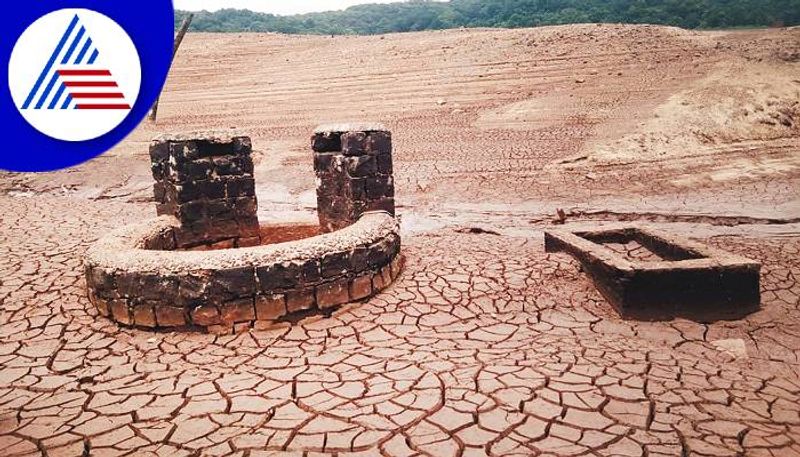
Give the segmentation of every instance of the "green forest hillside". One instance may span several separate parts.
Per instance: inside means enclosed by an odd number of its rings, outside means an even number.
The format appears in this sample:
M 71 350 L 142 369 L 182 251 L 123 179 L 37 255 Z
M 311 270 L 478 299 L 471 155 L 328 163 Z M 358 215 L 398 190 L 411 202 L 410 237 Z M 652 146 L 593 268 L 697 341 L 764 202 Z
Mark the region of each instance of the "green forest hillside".
M 453 0 L 448 2 L 413 0 L 403 3 L 358 5 L 339 11 L 287 16 L 279 16 L 243 10 L 226 9 L 211 13 L 204 11 L 196 14 L 192 26 L 193 31 L 224 32 L 271 32 L 313 34 L 374 34 L 467 27 L 495 27 L 512 28 L 571 23 L 646 23 L 678 26 L 686 28 L 731 28 L 738 27 L 789 26 L 800 24 L 800 0 Z M 187 13 L 179 10 L 176 14 L 176 27 Z

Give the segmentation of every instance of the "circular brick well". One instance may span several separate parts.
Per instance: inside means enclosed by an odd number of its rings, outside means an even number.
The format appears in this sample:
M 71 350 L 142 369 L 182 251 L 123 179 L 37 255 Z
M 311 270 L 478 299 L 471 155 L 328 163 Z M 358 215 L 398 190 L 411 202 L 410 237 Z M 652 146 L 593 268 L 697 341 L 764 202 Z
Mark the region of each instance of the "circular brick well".
M 391 161 L 391 136 L 382 126 L 366 125 L 319 128 L 313 138 L 320 223 L 319 227 L 293 223 L 259 224 L 257 218 L 250 139 L 225 133 L 206 133 L 158 137 L 150 147 L 159 217 L 111 233 L 90 246 L 85 258 L 85 271 L 89 298 L 102 315 L 124 325 L 153 328 L 204 327 L 216 333 L 233 331 L 236 327 L 265 326 L 295 313 L 317 309 L 323 310 L 372 296 L 390 284 L 402 270 L 399 229 L 394 215 L 393 186 L 390 170 L 374 168 L 372 177 L 348 166 L 329 166 L 334 163 Z M 343 150 L 332 148 L 331 138 L 356 136 L 365 147 Z M 323 204 L 335 191 L 341 194 L 334 206 Z M 354 182 L 363 183 L 364 189 L 353 199 Z M 319 154 L 325 154 L 327 168 L 319 169 Z M 374 139 L 380 137 L 381 151 L 370 147 Z M 326 150 L 318 151 L 321 137 L 326 139 Z M 370 208 L 370 199 L 381 202 L 379 208 Z

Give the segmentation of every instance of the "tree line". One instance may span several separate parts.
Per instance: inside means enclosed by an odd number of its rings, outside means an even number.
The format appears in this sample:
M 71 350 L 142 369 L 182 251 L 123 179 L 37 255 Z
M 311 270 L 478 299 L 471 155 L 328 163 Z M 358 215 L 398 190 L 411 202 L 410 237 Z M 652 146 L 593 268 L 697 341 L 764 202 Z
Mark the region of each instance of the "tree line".
M 453 0 L 446 2 L 427 0 L 412 0 L 400 3 L 358 5 L 339 11 L 283 16 L 233 9 L 196 13 L 190 30 L 212 32 L 277 32 L 291 34 L 359 34 L 363 35 L 467 27 L 489 27 L 514 28 L 573 23 L 641 23 L 669 25 L 692 29 L 779 26 L 792 26 L 800 24 L 800 0 Z M 176 28 L 188 12 L 176 11 Z

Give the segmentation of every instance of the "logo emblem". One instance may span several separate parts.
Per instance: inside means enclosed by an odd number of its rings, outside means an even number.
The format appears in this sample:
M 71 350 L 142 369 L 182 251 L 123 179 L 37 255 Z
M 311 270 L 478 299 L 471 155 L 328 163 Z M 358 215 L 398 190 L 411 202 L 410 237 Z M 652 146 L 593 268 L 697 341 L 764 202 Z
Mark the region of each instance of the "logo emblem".
M 100 137 L 117 127 L 129 114 L 138 97 L 141 81 L 141 68 L 138 52 L 125 30 L 105 15 L 86 9 L 62 9 L 42 16 L 27 28 L 19 38 L 12 52 L 9 64 L 9 87 L 16 107 L 29 124 L 45 135 L 65 141 L 84 141 Z

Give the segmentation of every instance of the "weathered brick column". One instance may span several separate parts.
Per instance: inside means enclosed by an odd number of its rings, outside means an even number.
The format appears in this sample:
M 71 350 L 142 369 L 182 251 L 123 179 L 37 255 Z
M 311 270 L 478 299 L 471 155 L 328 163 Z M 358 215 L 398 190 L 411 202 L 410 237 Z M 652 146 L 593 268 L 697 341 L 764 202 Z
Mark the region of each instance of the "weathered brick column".
M 250 137 L 237 136 L 224 132 L 206 132 L 185 135 L 166 135 L 156 138 L 150 146 L 152 173 L 155 180 L 154 189 L 158 215 L 171 215 L 178 218 L 181 228 L 175 231 L 175 249 L 245 247 L 259 244 L 259 229 Z
M 394 215 L 394 186 L 392 172 L 392 147 L 391 134 L 382 124 L 336 124 L 320 126 L 316 129 L 312 139 L 317 188 L 318 215 L 322 231 L 329 232 L 341 229 L 354 223 L 364 212 L 382 210 Z

